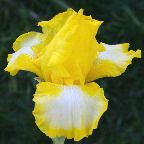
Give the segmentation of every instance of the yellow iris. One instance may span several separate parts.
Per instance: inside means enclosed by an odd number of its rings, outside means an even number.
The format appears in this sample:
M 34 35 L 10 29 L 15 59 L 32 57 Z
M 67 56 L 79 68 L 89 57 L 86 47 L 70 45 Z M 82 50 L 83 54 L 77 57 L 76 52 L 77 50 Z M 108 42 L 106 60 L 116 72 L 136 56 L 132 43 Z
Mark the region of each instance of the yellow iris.
M 92 134 L 93 129 L 97 129 L 98 122 L 103 113 L 107 110 L 108 101 L 104 96 L 103 89 L 93 82 L 89 83 L 91 81 L 104 77 L 113 77 L 121 75 L 126 69 L 134 57 L 139 58 L 141 57 L 141 50 L 133 51 L 128 51 L 129 45 L 128 43 L 114 45 L 110 45 L 102 43 L 98 43 L 95 37 L 99 27 L 102 23 L 102 21 L 98 21 L 89 16 L 83 15 L 83 10 L 80 10 L 78 13 L 71 9 L 66 10 L 68 11 L 59 14 L 49 21 L 43 21 L 37 24 L 42 27 L 43 33 L 34 32 L 30 32 L 22 35 L 17 38 L 13 45 L 14 53 L 8 55 L 8 64 L 5 70 L 9 72 L 13 76 L 20 70 L 25 70 L 33 72 L 39 77 L 40 81 L 37 85 L 37 89 L 34 97 L 35 107 L 33 113 L 35 117 L 37 126 L 39 127 L 41 131 L 51 138 L 63 136 L 69 139 L 74 138 L 75 141 L 78 141 L 85 137 Z

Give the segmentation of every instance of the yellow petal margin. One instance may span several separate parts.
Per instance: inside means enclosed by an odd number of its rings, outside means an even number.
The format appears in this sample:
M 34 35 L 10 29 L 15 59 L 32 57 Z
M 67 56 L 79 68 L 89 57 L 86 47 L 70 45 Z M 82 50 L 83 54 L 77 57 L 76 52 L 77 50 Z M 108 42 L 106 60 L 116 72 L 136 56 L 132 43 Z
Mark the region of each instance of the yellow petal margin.
M 136 52 L 132 50 L 128 51 L 129 45 L 128 43 L 114 45 L 110 45 L 102 43 L 99 45 L 102 45 L 105 49 L 105 51 L 97 53 L 99 54 L 99 55 L 97 59 L 93 62 L 93 65 L 91 69 L 86 78 L 86 82 L 92 81 L 98 79 L 98 78 L 107 77 L 115 77 L 121 75 L 126 69 L 128 65 L 132 63 L 132 59 L 135 58 L 141 58 L 141 50 L 137 50 Z
M 102 88 L 100 88 L 98 84 L 94 83 L 89 83 L 83 86 L 81 85 L 62 85 L 46 82 L 42 82 L 37 85 L 37 90 L 34 96 L 35 107 L 33 113 L 35 117 L 37 126 L 38 126 L 40 130 L 50 137 L 53 138 L 57 136 L 64 136 L 68 138 L 69 139 L 74 138 L 75 141 L 78 141 L 85 137 L 87 137 L 92 134 L 93 129 L 97 129 L 98 122 L 103 113 L 107 110 L 108 102 L 108 100 L 104 97 L 104 93 Z
M 13 45 L 13 50 L 14 48 L 15 53 L 11 54 L 8 55 L 8 60 L 7 58 L 8 63 L 7 68 L 6 66 L 5 71 L 9 71 L 12 76 L 16 75 L 19 70 L 25 70 L 30 71 L 36 74 L 40 77 L 42 77 L 41 71 L 39 66 L 38 66 L 36 62 L 37 58 L 37 53 L 31 48 L 35 45 L 37 45 L 41 43 L 42 42 L 41 37 L 42 34 L 40 33 L 34 32 L 31 32 L 23 34 L 17 38 Z
M 60 14 L 51 20 L 47 22 L 43 22 L 39 23 L 42 25 L 43 24 L 44 33 L 45 33 L 49 30 L 44 27 L 51 27 L 57 31 L 53 38 L 49 44 L 45 49 L 45 52 L 42 58 L 42 71 L 45 81 L 50 81 L 50 80 L 55 83 L 66 84 L 75 83 L 84 84 L 85 82 L 85 78 L 97 56 L 97 51 L 99 46 L 95 38 L 95 36 L 97 32 L 99 27 L 102 23 L 102 21 L 98 21 L 91 18 L 93 17 L 83 15 L 82 10 L 81 10 L 77 13 L 72 10 L 68 10 L 68 11 L 69 12 Z M 68 15 L 65 17 L 66 13 Z

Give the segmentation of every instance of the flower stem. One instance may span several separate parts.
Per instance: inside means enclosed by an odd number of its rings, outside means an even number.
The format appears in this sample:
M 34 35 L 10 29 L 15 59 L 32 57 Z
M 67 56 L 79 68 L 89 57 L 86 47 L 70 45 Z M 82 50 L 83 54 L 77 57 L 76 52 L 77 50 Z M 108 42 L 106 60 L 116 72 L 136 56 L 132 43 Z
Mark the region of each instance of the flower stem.
M 56 137 L 51 140 L 53 140 L 53 144 L 64 144 L 65 138 L 66 137 L 61 136 L 63 137 Z

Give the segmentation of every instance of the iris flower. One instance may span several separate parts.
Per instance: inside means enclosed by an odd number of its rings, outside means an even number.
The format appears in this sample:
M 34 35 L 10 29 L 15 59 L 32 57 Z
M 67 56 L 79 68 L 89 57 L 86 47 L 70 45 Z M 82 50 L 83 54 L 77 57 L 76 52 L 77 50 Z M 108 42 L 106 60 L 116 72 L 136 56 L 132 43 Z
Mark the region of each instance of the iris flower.
M 97 128 L 99 120 L 108 107 L 108 100 L 105 98 L 103 89 L 96 83 L 92 81 L 105 77 L 115 77 L 121 75 L 126 69 L 129 64 L 131 64 L 133 58 L 141 58 L 141 51 L 137 50 L 136 52 L 132 50 L 128 51 L 129 45 L 128 43 L 113 45 L 109 45 L 104 43 L 100 43 L 95 39 L 98 29 L 103 22 L 94 19 L 90 16 L 84 16 L 82 8 L 78 13 L 71 9 L 66 10 L 68 11 L 59 14 L 50 20 L 39 22 L 38 25 L 42 27 L 42 33 L 36 32 L 30 32 L 23 34 L 17 38 L 13 45 L 14 54 L 8 54 L 8 64 L 5 70 L 9 72 L 13 76 L 17 74 L 19 70 L 26 70 L 35 73 L 39 82 L 33 99 L 35 103 L 33 114 L 37 125 L 41 131 L 51 138 L 53 138 L 54 142 L 64 137 L 78 141 L 85 137 L 87 137 L 92 134 L 93 130 Z

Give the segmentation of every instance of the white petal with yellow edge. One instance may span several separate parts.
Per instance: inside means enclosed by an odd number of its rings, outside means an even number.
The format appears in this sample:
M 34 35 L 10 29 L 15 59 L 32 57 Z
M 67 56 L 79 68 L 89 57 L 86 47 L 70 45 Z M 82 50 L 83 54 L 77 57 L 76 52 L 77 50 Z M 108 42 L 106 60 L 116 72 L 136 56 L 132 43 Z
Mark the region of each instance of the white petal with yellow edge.
M 39 76 L 41 77 L 41 73 L 38 67 L 35 62 L 35 61 L 37 58 L 37 53 L 32 49 L 32 45 L 33 46 L 40 44 L 42 42 L 41 39 L 41 33 L 34 32 L 30 32 L 22 35 L 17 38 L 13 45 L 13 50 L 14 48 L 15 53 L 11 54 L 9 54 L 8 59 L 8 64 L 6 68 L 4 69 L 9 72 L 10 72 L 11 75 L 15 75 L 19 70 L 25 70 L 30 71 L 35 73 Z
M 121 75 L 126 69 L 129 64 L 131 64 L 133 58 L 141 58 L 141 52 L 142 51 L 138 50 L 136 52 L 132 50 L 128 51 L 129 45 L 128 43 L 114 45 L 110 45 L 102 43 L 100 45 L 104 46 L 105 50 L 105 51 L 99 53 L 98 59 L 96 59 L 93 63 L 93 65 L 90 71 L 87 76 L 86 81 L 90 81 L 95 80 L 99 78 L 106 77 L 113 77 Z
M 79 141 L 79 140 L 92 134 L 93 129 L 97 128 L 98 122 L 103 113 L 107 110 L 108 100 L 104 97 L 104 93 L 102 88 L 100 88 L 98 84 L 94 83 L 89 83 L 83 86 L 81 85 L 60 85 L 52 83 L 46 82 L 42 82 L 37 85 L 37 90 L 34 96 L 35 106 L 33 113 L 35 117 L 37 126 L 39 127 L 41 131 L 45 133 L 48 136 L 52 138 L 58 136 L 64 136 L 68 138 L 69 139 L 74 138 L 75 141 Z

